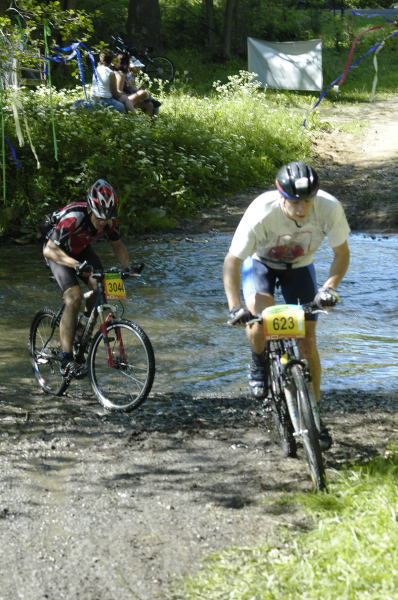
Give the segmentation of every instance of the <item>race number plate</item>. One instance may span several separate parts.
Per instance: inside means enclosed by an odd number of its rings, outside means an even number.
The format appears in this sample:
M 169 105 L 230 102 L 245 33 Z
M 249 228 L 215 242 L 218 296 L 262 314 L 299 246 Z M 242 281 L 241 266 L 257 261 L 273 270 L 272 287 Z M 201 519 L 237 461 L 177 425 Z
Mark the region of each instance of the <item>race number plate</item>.
M 298 305 L 293 305 L 288 304 L 284 305 L 278 305 L 266 308 L 262 313 L 264 332 L 267 339 L 296 338 L 305 336 L 305 321 L 304 310 Z
M 107 300 L 121 300 L 126 299 L 126 294 L 124 285 L 123 281 L 118 273 L 105 273 L 105 292 Z

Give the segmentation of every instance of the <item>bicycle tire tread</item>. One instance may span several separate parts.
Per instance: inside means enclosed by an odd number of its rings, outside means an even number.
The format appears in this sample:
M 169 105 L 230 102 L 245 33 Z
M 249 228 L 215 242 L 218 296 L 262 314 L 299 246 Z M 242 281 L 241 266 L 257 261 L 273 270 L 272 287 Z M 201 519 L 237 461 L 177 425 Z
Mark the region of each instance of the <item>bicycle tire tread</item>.
M 306 432 L 302 434 L 302 439 L 305 453 L 307 458 L 307 462 L 314 487 L 317 491 L 323 491 L 327 489 L 325 472 L 321 449 L 320 450 L 318 431 L 316 427 L 314 418 L 312 411 L 304 378 L 298 367 L 292 368 L 292 376 L 296 388 L 298 405 L 301 424 L 301 428 Z
M 44 307 L 36 312 L 32 320 L 29 333 L 29 349 L 33 371 L 38 384 L 45 393 L 57 396 L 63 395 L 70 383 L 67 379 L 61 377 L 59 385 L 56 385 L 53 390 L 46 382 L 45 378 L 41 372 L 39 365 L 35 357 L 37 348 L 36 347 L 36 337 L 40 323 L 45 319 L 54 319 L 57 314 L 54 310 L 48 307 Z
M 155 357 L 151 341 L 143 329 L 136 322 L 126 319 L 117 319 L 110 322 L 108 326 L 108 331 L 120 326 L 132 329 L 144 346 L 147 357 L 147 374 L 145 383 L 137 397 L 122 406 L 113 403 L 111 399 L 107 398 L 101 390 L 98 384 L 95 365 L 96 356 L 100 343 L 103 338 L 102 332 L 98 331 L 92 339 L 87 361 L 88 363 L 88 374 L 93 391 L 99 401 L 107 410 L 111 410 L 123 412 L 130 412 L 140 406 L 148 396 L 152 388 L 155 372 Z

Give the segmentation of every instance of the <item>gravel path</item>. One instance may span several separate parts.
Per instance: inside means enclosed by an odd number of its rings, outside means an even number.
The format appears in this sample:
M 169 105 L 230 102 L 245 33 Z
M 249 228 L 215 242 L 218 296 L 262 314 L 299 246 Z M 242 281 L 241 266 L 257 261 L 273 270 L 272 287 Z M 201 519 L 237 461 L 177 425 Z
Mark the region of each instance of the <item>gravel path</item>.
M 165 599 L 181 575 L 195 572 L 205 555 L 232 545 L 253 545 L 270 540 L 278 544 L 278 526 L 283 525 L 299 528 L 306 525 L 305 516 L 280 502 L 283 493 L 310 489 L 303 458 L 281 460 L 266 413 L 251 399 L 243 394 L 235 397 L 152 396 L 135 414 L 121 415 L 104 413 L 93 398 L 76 385 L 65 398 L 47 397 L 38 392 L 33 379 L 12 386 L 0 386 L 0 600 L 61 600 L 144 600 Z M 354 229 L 397 232 L 398 220 L 396 194 L 398 143 L 396 116 L 398 103 L 391 101 L 323 115 L 324 119 L 339 120 L 361 119 L 369 125 L 362 135 L 341 131 L 317 136 L 315 161 L 325 187 L 342 199 Z M 375 395 L 351 390 L 325 394 L 322 409 L 336 441 L 326 456 L 327 476 L 332 480 L 346 464 L 382 453 L 397 439 L 397 392 Z M 187 231 L 232 230 L 257 189 L 227 201 L 224 206 L 184 226 Z
M 66 398 L 45 397 L 27 385 L 15 389 L 0 387 L 0 468 L 2 484 L 0 488 L 1 600 L 56 598 L 90 600 L 131 599 L 148 600 L 168 598 L 170 586 L 184 573 L 193 573 L 205 555 L 232 545 L 250 545 L 272 540 L 278 544 L 278 525 L 305 526 L 304 515 L 279 503 L 281 493 L 310 489 L 303 458 L 281 460 L 266 413 L 249 396 L 223 397 L 159 396 L 150 398 L 137 413 L 126 415 L 104 413 L 91 396 L 76 389 Z M 384 452 L 390 440 L 396 439 L 398 397 L 365 395 L 353 392 L 327 395 L 324 400 L 325 415 L 335 437 L 335 445 L 326 455 L 327 470 L 330 480 L 337 476 L 340 468 L 352 460 L 365 460 L 376 453 Z

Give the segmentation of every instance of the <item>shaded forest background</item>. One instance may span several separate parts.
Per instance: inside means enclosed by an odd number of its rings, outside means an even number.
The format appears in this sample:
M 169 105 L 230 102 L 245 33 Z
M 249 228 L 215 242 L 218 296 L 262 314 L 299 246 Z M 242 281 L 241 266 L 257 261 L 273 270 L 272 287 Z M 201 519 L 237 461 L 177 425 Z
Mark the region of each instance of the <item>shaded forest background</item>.
M 323 75 L 326 83 L 342 71 L 352 41 L 359 31 L 377 22 L 383 28 L 360 39 L 356 51 L 363 54 L 381 35 L 386 37 L 394 25 L 381 19 L 369 21 L 349 13 L 348 9 L 388 7 L 387 0 L 182 0 L 28 0 L 0 0 L 0 27 L 3 50 L 0 54 L 0 68 L 3 78 L 9 73 L 9 54 L 17 54 L 26 63 L 55 52 L 54 48 L 81 41 L 97 55 L 102 47 L 116 48 L 113 36 L 120 35 L 131 45 L 140 48 L 148 46 L 172 59 L 176 67 L 176 77 L 172 85 L 153 84 L 152 91 L 162 103 L 159 118 L 150 119 L 139 113 L 129 117 L 107 110 L 74 110 L 86 91 L 76 60 L 48 64 L 52 76 L 35 89 L 2 87 L 1 95 L 3 142 L 0 181 L 0 236 L 35 237 L 44 214 L 68 202 L 79 200 L 93 181 L 103 176 L 116 186 L 121 202 L 121 217 L 127 231 L 171 228 L 179 218 L 190 217 L 234 194 L 253 186 L 263 186 L 272 181 L 276 169 L 286 161 L 311 158 L 311 132 L 324 128 L 315 113 L 306 131 L 301 127 L 302 115 L 317 99 L 315 94 L 282 90 L 258 89 L 247 70 L 247 36 L 278 41 L 289 41 L 321 38 L 323 43 Z M 398 84 L 396 45 L 393 40 L 385 44 L 379 66 L 379 92 L 395 93 Z M 368 100 L 371 82 L 366 68 L 352 71 L 335 102 L 359 102 Z M 91 83 L 92 65 L 83 50 L 83 72 L 86 84 Z

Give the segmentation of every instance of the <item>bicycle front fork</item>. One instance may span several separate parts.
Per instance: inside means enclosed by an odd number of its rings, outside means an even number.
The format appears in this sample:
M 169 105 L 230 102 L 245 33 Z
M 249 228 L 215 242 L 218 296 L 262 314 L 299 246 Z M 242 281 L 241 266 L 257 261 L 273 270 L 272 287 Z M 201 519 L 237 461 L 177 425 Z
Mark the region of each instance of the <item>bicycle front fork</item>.
M 296 396 L 298 390 L 295 390 L 291 373 L 285 379 L 284 393 L 295 432 L 300 432 L 300 427 L 298 411 L 298 404 Z M 303 379 L 306 384 L 306 389 L 308 393 L 308 397 L 315 424 L 318 431 L 320 431 L 320 416 L 318 403 L 317 403 L 310 376 L 308 369 L 304 363 L 305 370 L 302 371 Z
M 115 355 L 111 347 L 110 342 L 114 342 L 115 338 L 109 337 L 108 332 L 108 326 L 110 321 L 113 317 L 112 313 L 107 314 L 105 318 L 103 318 L 102 310 L 100 316 L 101 323 L 99 327 L 103 335 L 104 343 L 106 349 L 107 361 L 108 366 L 114 368 L 119 368 L 122 363 L 123 365 L 126 361 L 126 354 L 123 342 L 122 335 L 120 327 L 115 327 L 114 332 L 116 337 L 116 347 L 118 350 L 118 356 L 115 361 Z
M 305 366 L 304 377 L 305 381 L 312 413 L 313 415 L 315 424 L 318 431 L 320 431 L 320 419 L 319 404 L 317 401 L 315 394 L 309 369 L 307 360 L 303 358 L 303 362 Z

